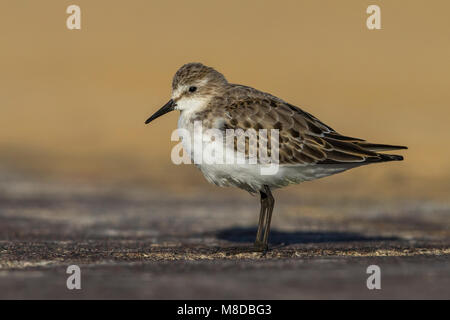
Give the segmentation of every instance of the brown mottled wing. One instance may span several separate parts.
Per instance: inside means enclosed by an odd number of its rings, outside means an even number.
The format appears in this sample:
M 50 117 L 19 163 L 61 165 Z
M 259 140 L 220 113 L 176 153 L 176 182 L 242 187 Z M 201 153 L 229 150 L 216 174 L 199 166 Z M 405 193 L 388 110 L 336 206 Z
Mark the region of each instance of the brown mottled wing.
M 325 164 L 355 164 L 397 160 L 401 160 L 402 156 L 381 154 L 374 151 L 400 149 L 406 147 L 372 144 L 368 143 L 361 139 L 343 136 L 310 114 L 271 95 L 246 87 L 236 88 L 227 100 L 220 101 L 221 106 L 215 110 L 221 113 L 224 120 L 223 127 L 225 129 L 263 129 L 279 129 L 279 158 L 280 164 L 291 165 Z M 257 146 L 246 146 L 246 152 L 253 147 L 262 148 L 268 145 L 259 141 Z

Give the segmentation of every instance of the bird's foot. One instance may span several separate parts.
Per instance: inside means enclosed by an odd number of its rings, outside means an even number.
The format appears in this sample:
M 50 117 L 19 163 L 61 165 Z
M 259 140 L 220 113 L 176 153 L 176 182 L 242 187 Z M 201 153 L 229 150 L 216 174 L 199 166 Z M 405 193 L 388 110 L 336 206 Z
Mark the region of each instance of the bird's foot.
M 264 257 L 268 250 L 268 245 L 263 243 L 264 242 L 259 241 L 255 241 L 254 246 L 255 251 L 262 252 L 262 257 L 263 255 Z

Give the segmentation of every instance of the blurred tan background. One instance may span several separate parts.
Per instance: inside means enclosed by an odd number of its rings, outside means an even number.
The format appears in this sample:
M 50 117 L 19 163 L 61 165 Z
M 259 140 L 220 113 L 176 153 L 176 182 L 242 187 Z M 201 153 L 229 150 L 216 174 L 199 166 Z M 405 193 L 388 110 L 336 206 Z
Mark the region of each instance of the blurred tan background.
M 7 0 L 0 3 L 0 36 L 2 43 L 0 55 L 0 169 L 44 179 L 157 187 L 161 190 L 181 191 L 210 189 L 215 191 L 192 166 L 176 166 L 171 163 L 170 150 L 176 143 L 169 140 L 179 114 L 172 113 L 145 127 L 144 120 L 169 99 L 172 75 L 184 63 L 198 61 L 214 67 L 225 74 L 230 82 L 246 84 L 271 93 L 307 110 L 343 134 L 360 137 L 374 142 L 407 145 L 410 149 L 403 153 L 406 161 L 364 167 L 343 174 L 289 189 L 295 193 L 329 190 L 333 195 L 367 193 L 377 196 L 435 197 L 448 200 L 450 187 L 449 112 L 450 90 L 450 1 L 401 0 L 393 1 L 252 1 L 108 1 L 104 0 L 42 1 Z M 369 4 L 378 4 L 381 8 L 382 30 L 369 31 L 366 27 L 366 9 Z M 82 30 L 66 29 L 66 7 L 74 3 L 81 7 Z

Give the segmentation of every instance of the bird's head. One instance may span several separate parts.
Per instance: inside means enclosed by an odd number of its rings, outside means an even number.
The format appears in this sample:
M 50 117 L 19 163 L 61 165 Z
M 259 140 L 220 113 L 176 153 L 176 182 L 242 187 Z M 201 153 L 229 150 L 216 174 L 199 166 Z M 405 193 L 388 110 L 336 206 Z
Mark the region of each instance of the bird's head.
M 172 95 L 170 100 L 161 108 L 152 115 L 145 123 L 147 124 L 159 117 L 173 110 L 179 110 L 182 112 L 193 112 L 198 111 L 206 105 L 212 97 L 221 93 L 228 83 L 224 76 L 219 72 L 212 68 L 199 63 L 189 63 L 182 66 L 175 74 L 172 83 Z

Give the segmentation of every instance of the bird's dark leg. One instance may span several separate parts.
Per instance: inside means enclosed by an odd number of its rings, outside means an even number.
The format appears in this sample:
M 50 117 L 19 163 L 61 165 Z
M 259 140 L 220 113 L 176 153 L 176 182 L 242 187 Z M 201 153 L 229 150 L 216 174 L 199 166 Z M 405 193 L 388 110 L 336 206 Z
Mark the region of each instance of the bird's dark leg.
M 265 223 L 264 232 L 263 242 L 264 254 L 268 249 L 268 239 L 270 231 L 270 227 L 273 210 L 275 201 L 272 195 L 270 188 L 266 185 L 264 186 L 265 190 L 265 194 L 267 195 L 267 206 L 266 219 Z
M 263 233 L 264 222 L 267 209 L 267 198 L 268 198 L 266 193 L 262 191 L 260 191 L 260 207 L 261 205 L 260 211 L 259 220 L 256 238 L 255 243 L 255 247 L 258 249 L 262 249 L 263 247 L 262 237 Z

